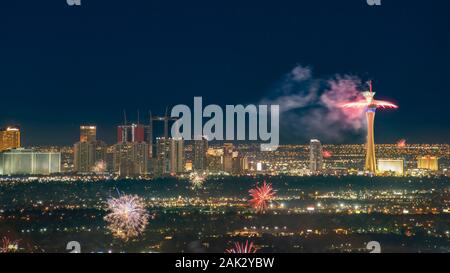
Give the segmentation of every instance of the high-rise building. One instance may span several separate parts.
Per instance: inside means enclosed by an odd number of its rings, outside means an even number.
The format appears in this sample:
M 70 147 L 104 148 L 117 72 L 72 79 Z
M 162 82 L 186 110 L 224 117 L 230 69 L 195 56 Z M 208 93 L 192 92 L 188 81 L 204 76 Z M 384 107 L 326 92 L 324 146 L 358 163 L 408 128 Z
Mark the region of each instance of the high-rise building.
M 127 177 L 134 176 L 135 173 L 133 149 L 132 143 L 121 142 L 114 145 L 113 163 L 114 167 L 114 173 L 122 177 Z
M 32 150 L 19 148 L 0 152 L 0 175 L 48 175 L 61 172 L 61 153 L 57 152 L 37 152 Z
M 63 147 L 60 147 L 59 150 L 60 154 L 61 152 L 61 172 L 66 173 L 70 173 L 74 171 L 74 158 L 73 147 L 67 146 Z
M 148 153 L 149 145 L 145 142 L 122 142 L 114 145 L 114 154 L 113 156 L 114 172 L 118 175 L 122 177 L 134 177 L 144 175 L 148 173 L 147 169 L 148 157 Z
M 215 172 L 217 173 L 223 171 L 223 148 L 208 148 L 207 155 L 207 170 L 210 172 Z
M 125 111 L 124 114 L 124 124 L 117 127 L 118 148 L 116 146 L 115 153 L 123 154 L 121 164 L 127 171 L 129 174 L 131 169 L 136 170 L 136 165 L 140 166 L 142 162 L 128 162 L 126 161 L 139 160 L 126 155 L 130 153 L 126 152 L 131 149 L 140 153 L 143 149 L 147 149 L 147 154 L 145 158 L 146 164 L 146 174 L 154 172 L 155 176 L 168 175 L 174 170 L 179 171 L 184 168 L 179 166 L 182 162 L 178 163 L 178 153 L 175 157 L 171 157 L 171 141 L 169 138 L 169 122 L 177 120 L 177 118 L 173 118 L 168 115 L 168 108 L 164 116 L 153 116 L 149 111 L 149 124 L 144 125 L 139 122 L 139 110 L 137 124 L 128 125 Z M 154 121 L 164 123 L 164 137 L 154 139 L 153 124 Z M 115 171 L 119 173 L 117 165 L 119 155 L 115 155 Z M 171 169 L 171 159 L 176 160 L 176 165 Z M 179 143 L 176 143 L 174 147 L 178 147 Z M 139 168 L 141 173 L 144 168 Z
M 81 126 L 80 127 L 80 142 L 91 142 L 96 141 L 96 130 L 97 130 L 96 126 L 90 125 L 83 125 Z
M 323 167 L 323 159 L 322 146 L 320 141 L 316 139 L 312 139 L 310 142 L 310 161 L 309 163 L 311 172 L 316 173 L 322 171 Z
M 378 173 L 394 173 L 395 175 L 402 176 L 404 175 L 404 160 L 402 159 L 379 159 L 378 162 Z
M 223 154 L 223 171 L 231 174 L 233 171 L 233 159 L 234 145 L 231 143 L 224 143 Z
M 433 171 L 439 171 L 438 158 L 434 156 L 422 156 L 417 159 L 417 165 L 419 169 L 427 169 Z
M 199 172 L 201 172 L 206 171 L 207 167 L 207 158 L 208 144 L 208 140 L 204 137 L 200 140 L 193 140 L 193 170 Z
M 0 128 L 0 152 L 5 150 L 19 148 L 21 147 L 21 139 L 20 128 L 16 126 L 11 126 L 4 128 Z
M 89 142 L 78 142 L 74 144 L 74 170 L 77 172 L 86 173 L 91 172 L 95 172 L 96 168 L 99 163 L 107 163 L 106 157 L 106 153 L 107 147 L 106 143 L 99 141 L 91 141 Z
M 173 175 L 178 174 L 184 172 L 184 140 L 182 139 L 171 139 L 170 142 L 170 173 Z
M 138 123 L 129 125 L 126 124 L 126 117 L 124 125 L 119 125 L 117 129 L 117 138 L 118 142 L 113 146 L 113 158 L 114 172 L 122 177 L 134 177 L 149 174 L 149 162 L 151 158 L 151 140 L 150 125 L 143 125 L 139 123 L 139 111 L 138 113 Z
M 242 155 L 237 151 L 234 151 L 232 157 L 232 174 L 237 175 L 245 173 L 248 169 L 248 158 Z
M 107 171 L 112 173 L 113 171 L 114 173 L 114 160 L 115 148 L 113 144 L 112 146 L 108 146 L 106 152 L 106 159 L 105 157 L 106 169 Z
M 74 171 L 79 172 L 90 172 L 91 168 L 94 164 L 95 163 L 94 158 L 93 146 L 91 142 L 78 142 L 74 144 Z
M 80 126 L 80 141 L 74 144 L 74 171 L 81 173 L 86 173 L 93 172 L 104 171 L 104 167 L 100 168 L 98 167 L 102 164 L 106 164 L 106 151 L 107 147 L 105 143 L 101 141 L 97 141 L 96 136 L 96 126 L 88 125 L 90 126 Z
M 249 164 L 248 157 L 246 156 L 241 156 L 239 159 L 240 164 L 240 168 L 241 172 L 247 172 L 249 169 Z
M 142 142 L 146 141 L 148 142 L 149 141 L 145 139 L 145 127 L 147 126 L 140 124 L 133 124 L 129 125 L 122 125 L 118 126 L 117 130 L 117 134 L 118 142 Z
M 165 137 L 158 137 L 160 138 L 156 138 L 156 162 L 155 171 L 154 169 L 155 176 L 160 176 L 169 175 L 170 173 L 170 139 L 166 139 Z

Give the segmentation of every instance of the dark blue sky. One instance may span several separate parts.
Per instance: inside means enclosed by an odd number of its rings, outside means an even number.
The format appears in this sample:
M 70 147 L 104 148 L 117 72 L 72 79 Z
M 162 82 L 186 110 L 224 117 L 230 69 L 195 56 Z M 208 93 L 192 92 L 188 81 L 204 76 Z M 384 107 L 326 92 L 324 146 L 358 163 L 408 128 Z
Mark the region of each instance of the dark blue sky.
M 25 144 L 70 144 L 76 141 L 80 123 L 96 123 L 99 127 L 99 136 L 111 143 L 115 140 L 115 127 L 121 120 L 121 110 L 127 108 L 131 119 L 138 107 L 143 112 L 150 108 L 154 113 L 162 113 L 166 105 L 191 104 L 194 96 L 203 96 L 206 104 L 241 104 L 257 102 L 269 93 L 274 84 L 297 64 L 312 66 L 316 76 L 325 77 L 338 73 L 358 75 L 364 79 L 375 79 L 380 98 L 392 98 L 401 105 L 399 110 L 382 113 L 376 123 L 377 142 L 391 143 L 404 137 L 410 142 L 448 142 L 450 118 L 448 104 L 450 100 L 449 79 L 450 72 L 449 1 L 384 0 L 381 7 L 368 6 L 365 0 L 243 1 L 178 1 L 82 0 L 82 7 L 69 7 L 64 0 L 39 1 L 24 0 L 2 2 L 0 9 L 0 125 L 15 123 L 21 124 Z M 288 133 L 281 131 L 283 139 L 289 139 Z M 302 143 L 304 139 L 290 140 Z

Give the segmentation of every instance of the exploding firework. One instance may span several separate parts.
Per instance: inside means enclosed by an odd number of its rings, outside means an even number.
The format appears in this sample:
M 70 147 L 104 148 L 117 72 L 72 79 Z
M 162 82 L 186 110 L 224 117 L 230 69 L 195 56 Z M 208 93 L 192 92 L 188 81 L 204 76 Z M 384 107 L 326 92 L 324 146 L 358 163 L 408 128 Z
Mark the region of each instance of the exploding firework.
M 397 147 L 400 148 L 405 148 L 406 146 L 406 140 L 404 139 L 402 139 L 397 142 Z
M 323 158 L 327 159 L 332 157 L 333 153 L 332 155 L 332 152 L 325 150 L 322 152 Z
M 102 160 L 98 161 L 97 161 L 95 165 L 92 169 L 93 172 L 98 173 L 102 173 L 106 171 L 107 167 L 106 162 Z
M 394 109 L 398 108 L 398 106 L 390 102 L 378 100 L 372 100 L 370 103 L 366 100 L 355 101 L 357 102 L 344 103 L 342 106 L 342 107 L 347 108 L 365 108 L 370 106 L 374 106 L 377 108 L 394 108 Z
M 190 177 L 190 182 L 193 188 L 200 188 L 203 184 L 205 180 L 205 177 L 202 175 L 196 173 L 192 173 Z
M 112 198 L 107 201 L 108 209 L 109 213 L 103 219 L 108 222 L 108 229 L 112 232 L 113 236 L 127 241 L 128 239 L 136 237 L 144 231 L 148 223 L 149 217 L 142 199 L 136 195 L 123 195 L 118 198 Z
M 0 253 L 8 253 L 17 252 L 19 248 L 18 241 L 14 241 L 9 239 L 10 238 L 4 237 L 2 240 L 2 244 L 0 248 Z
M 377 100 L 373 99 L 373 98 L 375 94 L 372 89 L 372 81 L 368 81 L 370 89 L 368 92 L 363 93 L 365 97 L 365 99 L 352 102 L 345 103 L 341 105 L 344 108 L 391 108 L 396 109 L 399 107 L 398 106 L 390 102 L 381 100 Z
M 253 242 L 250 242 L 250 244 L 248 240 L 245 243 L 245 244 L 237 242 L 234 243 L 234 247 L 229 249 L 226 249 L 226 253 L 256 253 L 257 251 L 258 250 L 254 247 Z
M 249 190 L 250 196 L 253 198 L 249 200 L 250 205 L 258 212 L 264 212 L 268 207 L 269 202 L 273 199 L 275 195 L 275 191 L 273 189 L 271 184 L 268 184 L 264 181 L 262 186 L 257 186 L 253 189 Z

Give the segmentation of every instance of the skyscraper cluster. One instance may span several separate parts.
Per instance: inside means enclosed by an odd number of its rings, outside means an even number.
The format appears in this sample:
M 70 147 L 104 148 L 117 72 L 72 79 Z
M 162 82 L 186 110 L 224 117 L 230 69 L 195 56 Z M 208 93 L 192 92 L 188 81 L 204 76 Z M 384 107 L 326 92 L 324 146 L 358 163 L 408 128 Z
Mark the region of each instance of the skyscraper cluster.
M 228 175 L 279 173 L 299 175 L 313 174 L 318 175 L 367 174 L 362 170 L 364 161 L 362 157 L 367 149 L 360 145 L 327 145 L 323 146 L 320 140 L 312 138 L 308 146 L 285 145 L 276 152 L 267 154 L 247 144 L 237 146 L 233 143 L 209 143 L 205 137 L 186 142 L 182 139 L 170 137 L 166 129 L 161 136 L 153 138 L 152 125 L 143 125 L 138 123 L 126 124 L 117 126 L 117 142 L 111 146 L 97 139 L 97 127 L 93 125 L 83 125 L 79 127 L 79 140 L 71 147 L 44 147 L 22 148 L 20 127 L 9 126 L 1 130 L 0 146 L 4 149 L 0 152 L 0 175 L 47 175 L 61 173 L 72 175 L 111 175 L 134 178 L 139 177 L 188 176 L 191 171 L 201 175 Z M 377 175 L 390 176 L 420 176 L 432 174 L 447 173 L 447 145 L 413 145 L 408 147 L 393 145 L 379 145 L 377 152 L 381 158 L 377 160 Z M 166 123 L 169 119 L 162 117 L 154 117 L 151 121 L 162 121 Z
M 128 124 L 125 115 L 124 124 L 117 126 L 117 143 L 113 145 L 112 153 L 113 157 L 111 171 L 122 177 L 130 177 L 143 176 L 151 174 L 157 177 L 162 176 L 175 175 L 184 172 L 184 139 L 178 139 L 170 138 L 168 133 L 169 121 L 174 120 L 167 115 L 160 117 L 150 115 L 149 121 L 148 125 L 141 124 L 139 120 L 139 112 L 137 123 Z M 154 138 L 153 125 L 155 121 L 164 123 L 164 131 L 163 136 Z
M 117 142 L 113 147 L 113 171 L 118 175 L 124 177 L 130 177 L 148 174 L 148 160 L 151 155 L 149 142 L 145 138 L 145 132 L 147 128 L 138 123 L 139 124 L 123 125 L 118 126 L 118 137 Z
M 117 126 L 117 142 L 109 149 L 104 142 L 97 140 L 96 125 L 80 125 L 80 137 L 78 142 L 74 144 L 74 171 L 79 174 L 88 173 L 111 172 L 120 177 L 136 177 L 149 175 L 156 177 L 180 175 L 188 171 L 193 171 L 198 173 L 213 172 L 223 172 L 231 174 L 239 174 L 248 169 L 248 160 L 237 151 L 232 143 L 225 143 L 221 151 L 210 151 L 208 141 L 205 137 L 191 141 L 192 151 L 192 157 L 187 159 L 185 153 L 185 141 L 181 138 L 170 137 L 168 132 L 169 122 L 174 119 L 166 115 L 158 117 L 150 115 L 150 121 L 148 125 L 137 123 L 127 124 L 126 117 L 123 125 Z M 164 123 L 164 131 L 162 135 L 154 138 L 153 125 L 155 121 Z
M 61 170 L 61 154 L 57 152 L 45 152 L 35 151 L 31 149 L 27 149 L 21 148 L 21 132 L 19 126 L 9 126 L 0 130 L 0 175 L 20 175 L 24 174 L 41 175 L 47 175 L 60 172 Z

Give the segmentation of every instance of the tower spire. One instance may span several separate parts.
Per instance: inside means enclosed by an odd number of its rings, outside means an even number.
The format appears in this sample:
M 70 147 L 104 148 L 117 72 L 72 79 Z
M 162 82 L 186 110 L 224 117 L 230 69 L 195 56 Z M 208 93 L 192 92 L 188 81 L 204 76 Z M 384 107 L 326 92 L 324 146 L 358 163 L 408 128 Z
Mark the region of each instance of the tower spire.
M 127 125 L 126 111 L 127 110 L 123 109 L 124 123 L 124 125 Z
M 140 122 L 140 111 L 141 110 L 137 109 L 137 123 L 139 126 Z
M 373 85 L 372 80 L 370 80 L 368 81 L 370 93 L 373 94 Z

